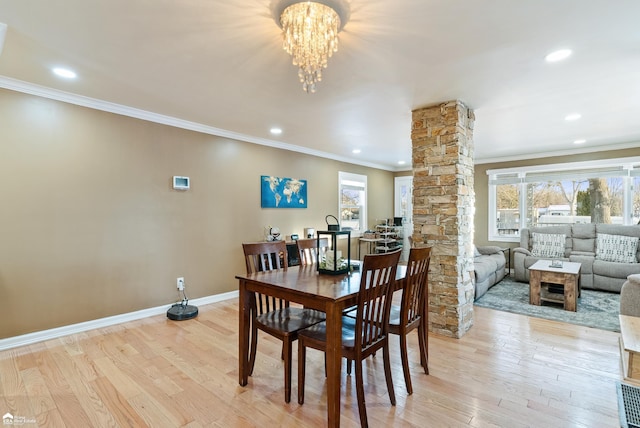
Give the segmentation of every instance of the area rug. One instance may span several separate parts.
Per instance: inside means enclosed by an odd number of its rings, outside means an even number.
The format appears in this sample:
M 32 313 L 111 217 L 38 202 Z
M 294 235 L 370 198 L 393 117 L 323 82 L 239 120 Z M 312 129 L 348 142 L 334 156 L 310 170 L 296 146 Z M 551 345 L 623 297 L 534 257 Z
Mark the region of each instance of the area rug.
M 480 298 L 475 302 L 477 306 L 552 320 L 617 332 L 620 332 L 619 317 L 620 294 L 583 289 L 581 296 L 578 300 L 577 312 L 565 311 L 560 304 L 544 302 L 541 306 L 529 305 L 529 284 L 518 282 L 510 277 L 506 277 L 500 282 L 492 287 Z

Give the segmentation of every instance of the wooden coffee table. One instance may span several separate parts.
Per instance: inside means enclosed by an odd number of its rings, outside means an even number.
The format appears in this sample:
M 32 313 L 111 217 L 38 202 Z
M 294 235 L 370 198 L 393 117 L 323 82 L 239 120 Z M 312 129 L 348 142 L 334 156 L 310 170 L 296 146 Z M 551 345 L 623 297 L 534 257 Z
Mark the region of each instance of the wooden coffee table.
M 621 334 L 619 340 L 620 341 L 622 369 L 624 380 L 633 382 L 637 385 L 640 381 L 640 317 L 625 315 L 619 315 Z
M 529 303 L 533 305 L 540 305 L 542 301 L 547 301 L 564 304 L 564 310 L 577 312 L 577 298 L 580 291 L 579 282 L 581 263 L 562 261 L 562 267 L 557 268 L 551 267 L 551 260 L 540 260 L 529 267 L 530 275 L 530 299 Z M 564 289 L 562 294 L 558 293 L 549 292 L 548 287 L 543 287 L 542 283 L 549 284 L 555 284 L 562 285 Z

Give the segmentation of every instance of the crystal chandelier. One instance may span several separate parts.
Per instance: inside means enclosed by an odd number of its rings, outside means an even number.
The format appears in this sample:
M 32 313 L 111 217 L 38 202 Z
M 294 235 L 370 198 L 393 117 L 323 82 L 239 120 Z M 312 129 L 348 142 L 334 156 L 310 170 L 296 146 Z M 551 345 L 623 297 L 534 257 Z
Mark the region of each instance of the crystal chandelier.
M 293 64 L 299 67 L 298 75 L 304 91 L 312 93 L 316 92 L 316 83 L 322 80 L 322 69 L 327 67 L 328 60 L 338 48 L 338 33 L 344 24 L 341 20 L 340 16 L 334 8 L 321 3 L 309 1 L 304 1 L 288 5 L 280 15 L 280 24 L 283 30 L 283 46 L 286 52 L 291 55 Z

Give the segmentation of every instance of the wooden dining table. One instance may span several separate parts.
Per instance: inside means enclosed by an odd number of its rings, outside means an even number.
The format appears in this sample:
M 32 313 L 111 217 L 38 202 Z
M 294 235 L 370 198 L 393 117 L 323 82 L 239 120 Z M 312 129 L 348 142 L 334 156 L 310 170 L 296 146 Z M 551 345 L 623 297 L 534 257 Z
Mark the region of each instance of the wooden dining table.
M 239 385 L 247 386 L 249 373 L 249 347 L 251 323 L 251 303 L 255 292 L 284 299 L 326 313 L 327 335 L 326 363 L 327 395 L 327 415 L 329 427 L 340 427 L 341 336 L 342 324 L 342 314 L 344 309 L 357 304 L 357 299 L 361 277 L 358 271 L 338 275 L 320 274 L 314 264 L 256 273 L 236 275 L 239 282 Z M 406 266 L 399 265 L 396 274 L 396 289 L 401 288 L 406 271 Z

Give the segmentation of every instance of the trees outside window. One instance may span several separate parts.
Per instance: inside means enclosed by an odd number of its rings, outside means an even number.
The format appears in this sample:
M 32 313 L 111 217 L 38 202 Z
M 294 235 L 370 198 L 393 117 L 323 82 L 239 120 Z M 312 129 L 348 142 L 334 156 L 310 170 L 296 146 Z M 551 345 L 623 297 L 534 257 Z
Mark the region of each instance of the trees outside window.
M 344 172 L 339 172 L 339 222 L 342 229 L 349 229 L 355 232 L 356 234 L 361 233 L 367 229 L 367 217 L 366 213 L 367 191 L 367 176 L 363 175 Z
M 518 240 L 520 228 L 542 225 L 552 225 L 582 223 L 601 223 L 636 224 L 640 215 L 640 158 L 630 159 L 556 165 L 525 168 L 487 171 L 490 176 L 489 185 L 490 213 L 489 240 Z

